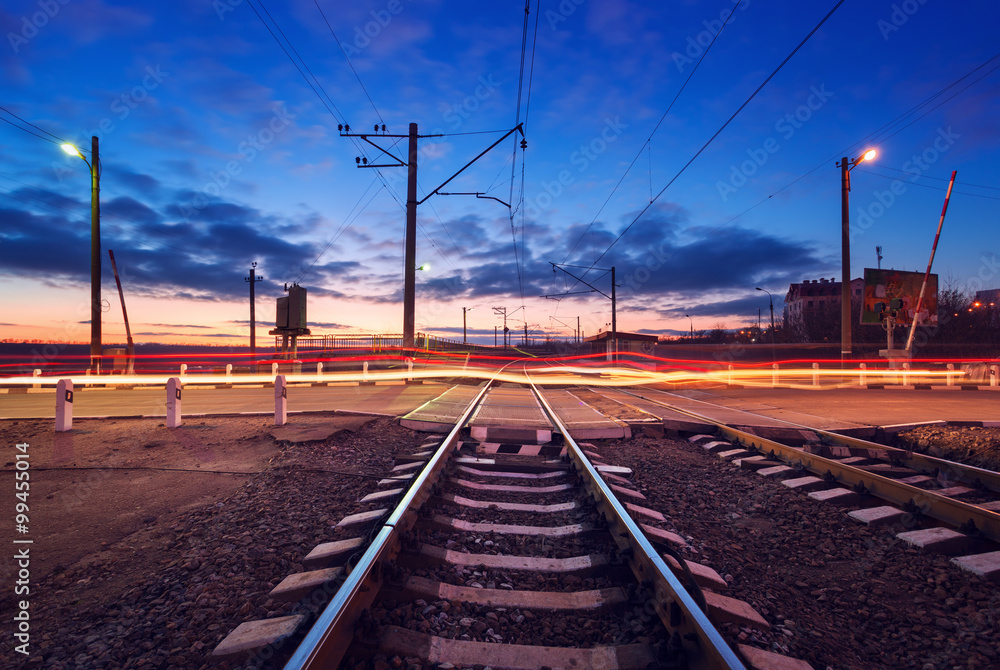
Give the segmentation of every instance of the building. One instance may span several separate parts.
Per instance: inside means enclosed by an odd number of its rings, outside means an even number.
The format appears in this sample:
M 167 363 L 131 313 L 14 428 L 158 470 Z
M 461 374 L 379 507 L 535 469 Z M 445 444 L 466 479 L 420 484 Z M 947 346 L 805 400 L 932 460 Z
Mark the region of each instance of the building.
M 793 328 L 806 326 L 821 315 L 839 314 L 842 295 L 841 282 L 834 279 L 821 278 L 817 280 L 805 280 L 801 283 L 791 284 L 785 297 L 783 315 L 786 326 Z M 861 300 L 864 293 L 864 281 L 861 277 L 851 280 L 852 302 Z
M 660 336 L 636 333 L 622 332 L 616 332 L 617 348 L 618 352 L 634 352 L 651 353 Z M 604 353 L 609 351 L 610 331 L 602 331 L 596 335 L 584 338 L 584 343 L 589 343 L 591 353 Z

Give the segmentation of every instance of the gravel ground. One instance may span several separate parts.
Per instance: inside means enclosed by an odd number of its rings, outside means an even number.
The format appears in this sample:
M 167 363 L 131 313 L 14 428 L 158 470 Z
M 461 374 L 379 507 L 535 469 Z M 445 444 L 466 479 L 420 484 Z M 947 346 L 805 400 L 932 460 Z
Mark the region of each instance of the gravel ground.
M 64 669 L 144 669 L 233 668 L 239 664 L 211 662 L 210 653 L 230 631 L 245 621 L 287 615 L 296 605 L 273 602 L 266 594 L 286 575 L 302 570 L 301 560 L 317 543 L 336 539 L 330 527 L 344 515 L 368 509 L 356 501 L 376 488 L 376 481 L 391 468 L 396 451 L 411 451 L 419 443 L 412 432 L 387 419 L 378 419 L 356 433 L 343 433 L 322 442 L 293 445 L 279 442 L 280 451 L 268 468 L 221 501 L 189 511 L 168 526 L 149 529 L 128 536 L 120 542 L 161 544 L 161 549 L 134 554 L 135 579 L 115 589 L 86 590 L 115 573 L 119 566 L 99 559 L 81 561 L 38 582 L 32 619 L 32 655 L 11 660 L 9 667 Z M 367 474 L 360 477 L 317 470 Z
M 815 668 L 868 670 L 872 668 L 915 668 L 933 670 L 1000 667 L 1000 595 L 996 586 L 951 566 L 947 557 L 923 555 L 893 537 L 904 528 L 870 529 L 849 519 L 842 509 L 814 501 L 779 484 L 722 462 L 686 442 L 667 439 L 637 438 L 626 441 L 607 441 L 596 447 L 609 463 L 633 467 L 638 488 L 649 498 L 648 505 L 669 518 L 663 526 L 684 536 L 693 545 L 688 557 L 713 567 L 730 583 L 729 595 L 749 602 L 773 627 L 768 632 L 726 625 L 720 627 L 730 642 L 747 642 L 809 661 Z
M 906 448 L 926 454 L 993 470 L 1000 470 L 1000 428 L 933 426 L 924 426 L 897 435 L 895 446 Z

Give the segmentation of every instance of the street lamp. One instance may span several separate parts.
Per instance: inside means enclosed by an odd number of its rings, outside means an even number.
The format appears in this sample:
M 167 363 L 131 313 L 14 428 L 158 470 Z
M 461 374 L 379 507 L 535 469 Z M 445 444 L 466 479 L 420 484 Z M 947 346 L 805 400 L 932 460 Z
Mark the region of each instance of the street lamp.
M 852 354 L 851 316 L 850 236 L 849 223 L 849 212 L 850 170 L 863 161 L 871 161 L 876 155 L 875 149 L 870 149 L 861 156 L 852 160 L 845 156 L 837 166 L 841 168 L 842 240 L 842 289 L 841 330 L 842 350 L 841 354 L 842 362 Z
M 100 230 L 100 207 L 99 200 L 101 165 L 99 155 L 98 136 L 92 136 L 92 161 L 88 162 L 76 146 L 65 142 L 61 147 L 67 154 L 79 157 L 86 163 L 90 171 L 92 184 L 91 191 L 91 338 L 90 371 L 95 374 L 99 374 L 101 369 L 102 344 L 101 329 L 102 312 L 101 293 L 101 253 Z
M 775 328 L 773 304 L 773 297 L 768 291 L 757 286 L 755 290 L 766 292 L 769 297 L 769 303 L 771 323 L 772 356 L 773 360 L 775 357 Z
M 686 318 L 689 318 L 690 324 L 690 341 L 694 342 L 693 341 L 693 320 L 691 316 L 689 315 L 685 315 Z

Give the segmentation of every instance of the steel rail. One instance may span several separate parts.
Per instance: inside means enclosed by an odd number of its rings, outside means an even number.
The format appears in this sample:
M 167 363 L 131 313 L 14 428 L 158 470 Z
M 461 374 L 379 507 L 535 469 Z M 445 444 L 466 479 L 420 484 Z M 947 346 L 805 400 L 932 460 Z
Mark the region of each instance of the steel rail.
M 949 479 L 973 485 L 981 485 L 985 488 L 1000 494 L 1000 472 L 993 471 L 924 454 L 905 449 L 880 444 L 859 438 L 825 430 L 783 419 L 776 418 L 743 410 L 737 411 L 783 423 L 798 429 L 810 431 L 834 444 L 869 452 L 869 457 L 880 458 L 926 471 L 936 470 L 946 472 Z M 686 400 L 711 405 L 707 401 L 688 398 L 665 391 L 657 391 L 664 394 L 682 397 Z M 635 393 L 628 393 L 655 403 L 662 404 L 654 399 Z
M 629 394 L 716 426 L 720 434 L 742 446 L 750 446 L 764 453 L 772 453 L 788 463 L 801 466 L 820 476 L 830 475 L 839 482 L 901 506 L 908 510 L 916 510 L 925 515 L 964 530 L 974 530 L 990 540 L 1000 542 L 1000 513 L 916 487 L 866 470 L 817 455 L 735 428 L 706 416 L 656 400 L 625 391 Z
M 365 608 L 369 607 L 376 597 L 383 578 L 382 566 L 399 553 L 401 535 L 416 522 L 418 509 L 432 494 L 432 490 L 458 440 L 461 430 L 492 384 L 488 381 L 465 410 L 445 439 L 412 483 L 344 583 L 317 619 L 285 666 L 285 670 L 328 669 L 337 667 L 346 652 L 354 632 L 353 625 Z
M 675 636 L 694 657 L 688 659 L 693 668 L 720 668 L 741 669 L 746 668 L 670 569 L 570 434 L 569 430 L 525 372 L 525 377 L 553 424 L 563 435 L 569 455 L 577 469 L 584 477 L 586 486 L 608 521 L 616 541 L 622 549 L 622 543 L 632 550 L 629 559 L 631 569 L 640 582 L 653 581 L 656 611 L 667 630 L 679 634 Z

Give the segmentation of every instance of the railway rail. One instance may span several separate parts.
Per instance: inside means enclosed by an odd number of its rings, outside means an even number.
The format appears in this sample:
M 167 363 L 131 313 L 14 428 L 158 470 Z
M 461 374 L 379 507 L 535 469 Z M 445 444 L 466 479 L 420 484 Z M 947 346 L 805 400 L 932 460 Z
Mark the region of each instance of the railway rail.
M 900 533 L 901 539 L 920 548 L 950 553 L 976 552 L 955 559 L 955 564 L 983 575 L 983 567 L 997 564 L 996 546 L 1000 541 L 1000 473 L 797 423 L 769 418 L 771 432 L 798 438 L 778 440 L 763 435 L 769 428 L 739 427 L 739 418 L 730 416 L 726 423 L 690 409 L 691 402 L 719 410 L 720 405 L 684 398 L 686 407 L 677 406 L 678 395 L 661 391 L 601 391 L 605 397 L 648 410 L 659 407 L 714 429 L 712 439 L 701 440 L 708 451 L 764 476 L 778 478 L 790 488 L 807 492 L 812 498 L 860 508 L 849 513 L 856 520 L 873 525 L 901 523 L 912 528 Z M 866 502 L 872 497 L 890 504 L 873 506 Z M 944 526 L 929 526 L 925 520 L 933 519 Z M 731 416 L 733 409 L 724 408 Z
M 454 387 L 425 408 L 425 414 L 458 417 L 432 449 L 398 458 L 396 469 L 379 484 L 386 489 L 368 498 L 374 504 L 398 499 L 398 505 L 345 519 L 341 525 L 371 528 L 370 543 L 359 537 L 319 546 L 303 563 L 318 570 L 289 577 L 274 590 L 297 597 L 338 588 L 305 635 L 303 616 L 269 621 L 256 646 L 292 639 L 298 644 L 284 668 L 385 667 L 386 658 L 410 667 L 744 667 L 811 667 L 806 663 L 741 644 L 731 649 L 715 627 L 719 620 L 768 625 L 749 605 L 722 596 L 727 583 L 709 568 L 684 559 L 669 548 L 682 540 L 641 521 L 657 513 L 641 506 L 644 497 L 625 476 L 578 442 L 561 416 L 573 410 L 565 395 L 491 382 L 477 388 Z M 903 524 L 900 538 L 927 551 L 961 555 L 952 562 L 982 576 L 1000 560 L 1000 474 L 792 422 L 769 419 L 770 426 L 747 428 L 746 414 L 729 409 L 725 423 L 693 410 L 692 404 L 713 405 L 661 391 L 587 390 L 647 418 L 678 417 L 705 451 L 816 498 L 855 508 L 850 516 L 868 525 Z M 540 430 L 504 426 L 505 419 L 538 411 L 556 438 L 554 448 Z M 609 626 L 601 612 L 611 609 L 634 626 L 634 635 L 595 634 Z M 221 656 L 252 647 L 238 629 L 215 650 Z M 582 627 L 564 635 L 569 620 Z M 871 507 L 873 496 L 891 504 Z M 533 616 L 541 633 L 530 633 Z M 349 556 L 362 557 L 345 568 Z
M 484 445 L 466 438 L 470 418 L 483 414 L 491 394 L 503 399 L 505 390 L 490 382 L 473 391 L 446 436 L 432 449 L 403 459 L 380 484 L 386 489 L 370 497 L 372 503 L 398 499 L 395 508 L 375 510 L 365 519 L 345 519 L 340 525 L 376 523 L 366 547 L 360 537 L 319 546 L 312 554 L 327 552 L 327 561 L 305 559 L 305 565 L 325 567 L 289 577 L 274 592 L 302 596 L 336 583 L 336 592 L 305 634 L 292 632 L 306 623 L 301 617 L 244 624 L 223 641 L 214 653 L 224 656 L 291 637 L 299 642 L 284 668 L 374 667 L 372 658 L 420 659 L 417 667 L 620 667 L 713 668 L 767 667 L 777 659 L 803 668 L 809 665 L 747 645 L 729 646 L 713 624 L 723 619 L 767 627 L 766 621 L 747 604 L 723 595 L 727 582 L 708 567 L 681 558 L 670 546 L 683 540 L 644 522 L 661 515 L 640 505 L 644 498 L 624 476 L 628 471 L 603 464 L 578 443 L 546 395 L 531 385 L 531 396 L 563 444 L 505 445 L 514 455 L 495 453 L 483 458 Z M 351 551 L 364 552 L 348 570 L 342 567 Z M 454 410 L 462 392 L 447 400 Z M 628 623 L 616 635 L 613 622 Z

